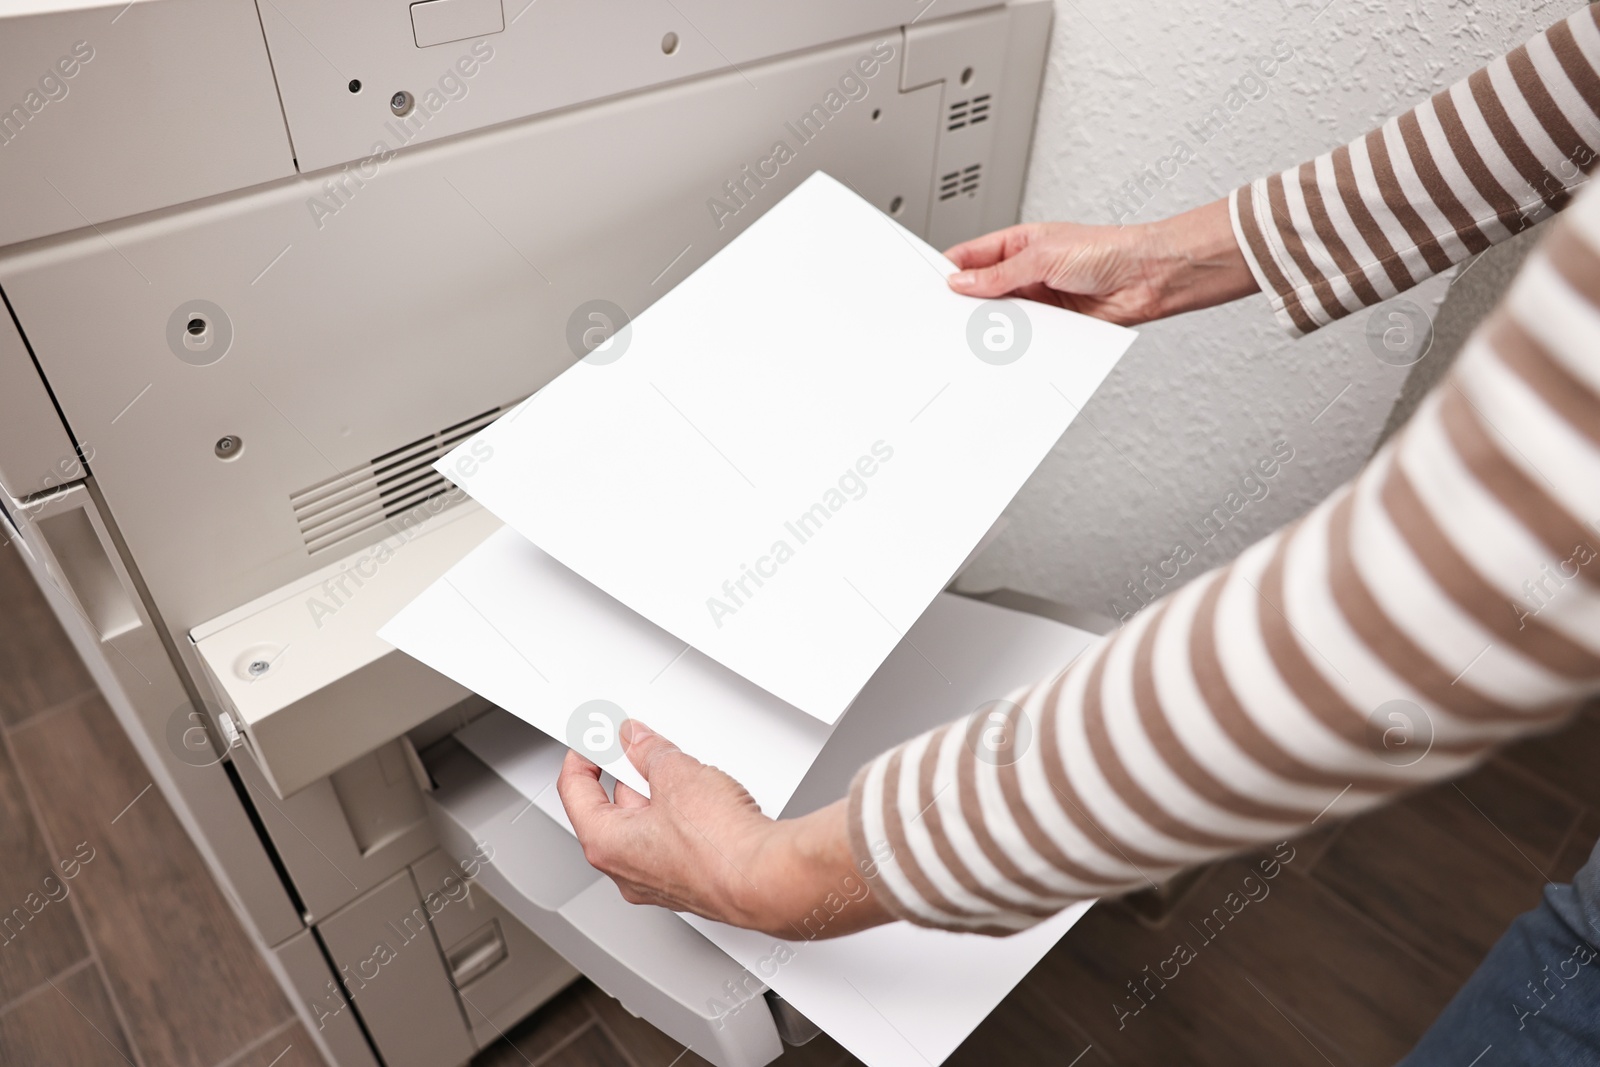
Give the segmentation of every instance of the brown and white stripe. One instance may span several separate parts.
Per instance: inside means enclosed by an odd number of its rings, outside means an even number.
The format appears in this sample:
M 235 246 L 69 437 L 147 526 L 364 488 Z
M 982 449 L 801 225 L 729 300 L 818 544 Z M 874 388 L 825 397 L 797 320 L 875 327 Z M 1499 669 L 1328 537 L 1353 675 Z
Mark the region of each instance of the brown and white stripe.
M 1600 155 L 1600 6 L 1589 6 L 1412 110 L 1346 146 L 1278 174 L 1259 179 L 1233 192 L 1229 203 L 1236 235 L 1255 276 L 1284 326 L 1299 335 L 1404 290 L 1563 208 Z
M 1356 479 L 1303 518 L 1142 613 L 1058 675 L 1009 696 L 1031 725 L 1032 741 L 1009 766 L 975 757 L 988 714 L 979 713 L 906 743 L 863 767 L 851 787 L 849 824 L 858 861 L 877 863 L 879 889 L 892 912 L 918 924 L 988 933 L 1019 930 L 1073 901 L 1157 883 L 1180 868 L 1301 833 L 1337 801 L 1332 817 L 1346 817 L 1415 787 L 1462 773 L 1506 740 L 1555 725 L 1600 688 L 1600 196 L 1582 194 L 1414 418 Z M 1320 278 L 1329 300 L 1394 290 L 1382 267 Z M 1457 255 L 1481 239 L 1456 233 L 1406 253 Z M 1483 240 L 1498 237 L 1498 208 L 1476 230 Z M 1330 209 L 1323 222 L 1336 230 L 1351 217 Z M 1308 201 L 1298 194 L 1282 201 L 1300 211 Z M 1452 215 L 1435 206 L 1429 226 Z

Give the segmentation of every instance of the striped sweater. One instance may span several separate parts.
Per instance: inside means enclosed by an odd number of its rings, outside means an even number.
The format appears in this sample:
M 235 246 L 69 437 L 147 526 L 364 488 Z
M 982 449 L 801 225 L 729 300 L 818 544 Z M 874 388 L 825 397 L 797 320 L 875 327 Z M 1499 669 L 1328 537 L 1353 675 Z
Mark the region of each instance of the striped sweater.
M 1155 885 L 1182 868 L 1299 834 L 1320 820 L 1347 817 L 1413 788 L 1461 774 L 1510 738 L 1555 726 L 1600 687 L 1600 193 L 1581 195 L 1525 266 L 1507 297 L 1469 342 L 1455 368 L 1360 475 L 1309 514 L 1148 609 L 1053 676 L 880 756 L 857 773 L 848 802 L 852 848 L 892 913 L 921 925 L 998 934 L 1022 929 L 1074 901 Z M 1600 147 L 1600 29 L 1590 8 L 1355 144 L 1234 193 L 1235 232 L 1280 314 L 1300 333 L 1390 295 L 1565 205 L 1575 183 L 1560 161 L 1593 158 L 1576 137 Z M 1520 177 L 1537 190 L 1532 203 L 1517 188 Z
M 1384 300 L 1563 209 L 1600 152 L 1600 9 L 1591 5 L 1422 104 L 1344 147 L 1234 191 L 1230 207 L 1240 247 L 1281 321 L 1299 335 L 1363 307 Z

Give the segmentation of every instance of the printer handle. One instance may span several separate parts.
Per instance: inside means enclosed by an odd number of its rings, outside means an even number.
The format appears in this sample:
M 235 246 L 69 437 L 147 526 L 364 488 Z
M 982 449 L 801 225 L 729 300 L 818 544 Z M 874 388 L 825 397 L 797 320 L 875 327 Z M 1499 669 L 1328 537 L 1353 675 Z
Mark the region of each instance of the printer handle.
M 88 624 L 101 643 L 112 644 L 141 628 L 145 621 L 132 577 L 125 567 L 87 484 L 78 482 L 22 502 L 12 501 L 9 510 L 16 519 L 23 543 L 38 560 L 52 583 Z

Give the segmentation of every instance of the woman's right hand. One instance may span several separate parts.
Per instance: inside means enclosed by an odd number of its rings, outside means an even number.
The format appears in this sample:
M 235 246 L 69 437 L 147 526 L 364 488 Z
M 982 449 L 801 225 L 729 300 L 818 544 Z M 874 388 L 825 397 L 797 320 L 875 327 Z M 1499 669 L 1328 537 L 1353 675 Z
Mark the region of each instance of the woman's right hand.
M 966 295 L 989 298 L 1015 296 L 1051 304 L 1127 326 L 1227 302 L 1260 289 L 1235 240 L 1225 198 L 1172 218 L 1153 223 L 1124 226 L 1094 226 L 1069 223 L 1029 223 L 1002 229 L 953 247 L 945 253 L 961 270 L 948 278 L 951 288 Z

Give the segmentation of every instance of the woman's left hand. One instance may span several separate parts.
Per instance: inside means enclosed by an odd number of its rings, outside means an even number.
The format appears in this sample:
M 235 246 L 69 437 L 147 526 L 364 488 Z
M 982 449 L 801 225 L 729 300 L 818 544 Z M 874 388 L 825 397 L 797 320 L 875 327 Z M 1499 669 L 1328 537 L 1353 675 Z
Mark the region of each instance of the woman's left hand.
M 891 919 L 869 888 L 870 880 L 850 855 L 844 800 L 801 818 L 776 821 L 763 815 L 747 791 L 730 776 L 683 753 L 669 741 L 631 719 L 620 728 L 627 755 L 651 788 L 649 798 L 618 781 L 613 801 L 600 782 L 600 768 L 575 752 L 568 753 L 556 786 L 589 863 L 615 880 L 625 899 L 634 904 L 655 904 L 791 940 L 851 933 Z M 805 923 L 821 909 L 825 923 Z M 849 905 L 835 910 L 840 899 Z

